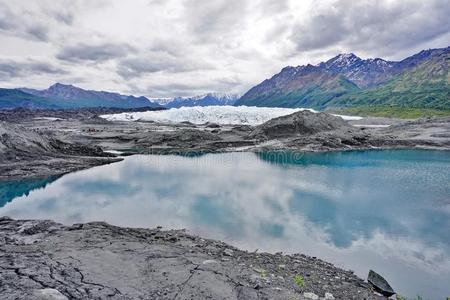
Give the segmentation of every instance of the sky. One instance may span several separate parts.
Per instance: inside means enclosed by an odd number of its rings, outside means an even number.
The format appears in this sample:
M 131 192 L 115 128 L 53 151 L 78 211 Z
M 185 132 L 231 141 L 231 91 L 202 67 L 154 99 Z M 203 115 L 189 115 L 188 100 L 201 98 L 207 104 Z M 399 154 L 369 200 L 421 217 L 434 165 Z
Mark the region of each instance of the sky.
M 86 89 L 105 90 L 157 98 L 198 95 L 208 92 L 243 93 L 256 84 L 278 72 L 287 65 L 317 64 L 340 53 L 354 53 L 362 58 L 379 57 L 397 61 L 423 49 L 445 47 L 450 45 L 450 0 L 319 0 L 99 0 L 0 0 L 0 88 L 18 87 L 45 88 L 56 82 L 75 85 Z

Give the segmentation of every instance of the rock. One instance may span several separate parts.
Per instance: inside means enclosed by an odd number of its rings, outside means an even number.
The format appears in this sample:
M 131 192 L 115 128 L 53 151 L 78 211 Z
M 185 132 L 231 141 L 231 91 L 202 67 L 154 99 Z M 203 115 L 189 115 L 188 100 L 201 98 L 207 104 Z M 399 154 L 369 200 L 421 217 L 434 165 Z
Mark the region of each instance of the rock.
M 304 298 L 308 299 L 317 300 L 319 299 L 319 296 L 311 292 L 307 292 L 303 293 Z
M 36 299 L 43 300 L 65 300 L 69 299 L 58 291 L 58 290 L 50 288 L 44 288 L 46 289 L 41 289 L 36 291 L 35 293 Z
M 278 255 L 240 251 L 223 243 L 190 235 L 180 230 L 165 231 L 152 229 L 124 228 L 114 226 L 101 222 L 74 225 L 69 227 L 49 221 L 33 220 L 14 220 L 4 217 L 0 221 L 0 245 L 9 252 L 0 256 L 0 299 L 112 299 L 238 299 L 291 299 L 295 294 L 301 299 L 324 299 L 323 295 L 330 292 L 339 299 L 356 299 L 381 300 L 365 282 L 354 275 L 341 275 L 347 272 L 326 264 L 320 260 L 302 256 Z M 308 292 L 304 296 L 298 294 L 298 287 L 292 284 L 291 278 L 305 270 L 314 275 L 308 278 Z M 335 281 L 334 275 L 345 277 L 348 283 L 344 285 L 343 280 Z M 175 236 L 180 240 L 176 243 L 169 242 L 169 238 Z M 233 252 L 233 256 L 223 256 L 226 249 L 229 254 Z M 152 233 L 158 233 L 159 239 L 154 239 Z M 282 264 L 287 265 L 284 270 L 277 268 Z M 35 243 L 26 243 L 31 237 Z M 328 300 L 334 299 L 327 295 Z M 225 258 L 227 262 L 220 261 Z
M 229 249 L 225 249 L 224 251 L 224 255 L 231 256 L 233 256 L 234 253 L 233 250 Z
M 395 294 L 395 292 L 386 280 L 380 275 L 372 270 L 370 270 L 368 275 L 368 279 L 367 280 L 375 290 L 384 296 L 389 297 Z
M 215 123 L 207 123 L 206 122 L 205 127 L 210 128 L 220 128 L 220 125 Z
M 334 300 L 335 298 L 332 294 L 327 292 L 326 294 L 325 292 L 325 296 L 324 299 L 327 300 Z
M 205 260 L 201 263 L 205 265 L 214 264 L 219 264 L 219 262 L 215 260 L 209 259 L 211 260 Z
M 251 300 L 258 299 L 258 295 L 256 291 L 248 287 L 240 286 L 237 289 L 237 299 L 240 300 Z

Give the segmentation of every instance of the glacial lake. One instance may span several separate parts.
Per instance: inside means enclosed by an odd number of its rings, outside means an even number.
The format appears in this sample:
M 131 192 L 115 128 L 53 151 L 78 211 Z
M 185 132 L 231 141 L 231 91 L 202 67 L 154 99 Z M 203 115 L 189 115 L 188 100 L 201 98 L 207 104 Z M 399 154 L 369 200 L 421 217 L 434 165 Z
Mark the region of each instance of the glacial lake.
M 225 241 L 241 249 L 289 253 L 300 252 L 326 260 L 366 278 L 369 268 L 383 275 L 400 294 L 410 297 L 420 294 L 426 299 L 444 299 L 450 295 L 450 151 L 384 150 L 325 153 L 244 153 L 173 155 L 138 155 L 127 157 L 121 162 L 46 179 L 0 182 L 0 215 L 15 218 L 29 218 L 50 219 L 67 224 L 102 220 L 118 226 L 144 227 L 187 228 L 189 232 Z

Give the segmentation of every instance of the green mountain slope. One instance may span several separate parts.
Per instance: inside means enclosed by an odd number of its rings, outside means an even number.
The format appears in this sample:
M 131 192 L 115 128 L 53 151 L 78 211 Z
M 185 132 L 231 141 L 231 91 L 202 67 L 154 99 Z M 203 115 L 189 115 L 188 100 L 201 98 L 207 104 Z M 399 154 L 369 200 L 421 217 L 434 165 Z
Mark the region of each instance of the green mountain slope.
M 450 53 L 443 53 L 424 62 L 412 69 L 394 77 L 393 79 L 377 87 L 347 94 L 334 99 L 328 103 L 328 107 L 343 107 L 366 106 L 389 106 L 402 107 L 421 108 L 450 109 L 450 77 L 449 73 L 450 61 Z
M 335 98 L 345 94 L 360 90 L 357 86 L 340 74 L 333 74 L 313 65 L 284 68 L 281 72 L 251 89 L 238 100 L 235 105 L 259 106 L 272 107 L 299 107 L 322 108 L 326 106 L 328 102 Z
M 147 97 L 137 97 L 130 95 L 123 95 L 116 93 L 101 91 L 86 90 L 70 85 L 66 85 L 57 83 L 44 90 L 37 90 L 24 88 L 20 89 L 0 89 L 0 109 L 11 109 L 19 107 L 34 109 L 46 109 L 50 108 L 55 109 L 81 108 L 96 107 L 136 108 L 147 107 L 160 107 L 160 105 L 152 102 Z
M 46 98 L 33 95 L 26 93 L 16 89 L 4 89 L 0 88 L 0 109 L 10 109 L 18 107 L 22 107 L 34 109 L 41 108 L 41 109 L 48 108 L 58 108 L 58 106 L 50 100 Z

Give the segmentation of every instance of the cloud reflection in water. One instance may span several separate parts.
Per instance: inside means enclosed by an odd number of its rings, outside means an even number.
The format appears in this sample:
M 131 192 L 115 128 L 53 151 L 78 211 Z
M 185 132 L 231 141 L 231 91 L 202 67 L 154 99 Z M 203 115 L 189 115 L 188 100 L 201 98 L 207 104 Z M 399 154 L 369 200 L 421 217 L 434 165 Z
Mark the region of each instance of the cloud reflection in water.
M 450 190 L 450 157 L 447 152 L 425 151 L 373 151 L 318 154 L 293 155 L 237 153 L 186 157 L 180 156 L 132 156 L 119 163 L 94 168 L 66 175 L 42 189 L 32 191 L 30 195 L 17 198 L 0 209 L 0 214 L 18 218 L 44 218 L 66 223 L 104 221 L 120 226 L 186 228 L 192 232 L 229 242 L 239 247 L 252 250 L 299 252 L 317 256 L 354 270 L 361 276 L 365 276 L 370 267 L 383 273 L 394 286 L 412 296 L 417 292 L 433 297 L 450 293 L 445 283 L 450 281 L 450 214 L 448 209 Z

